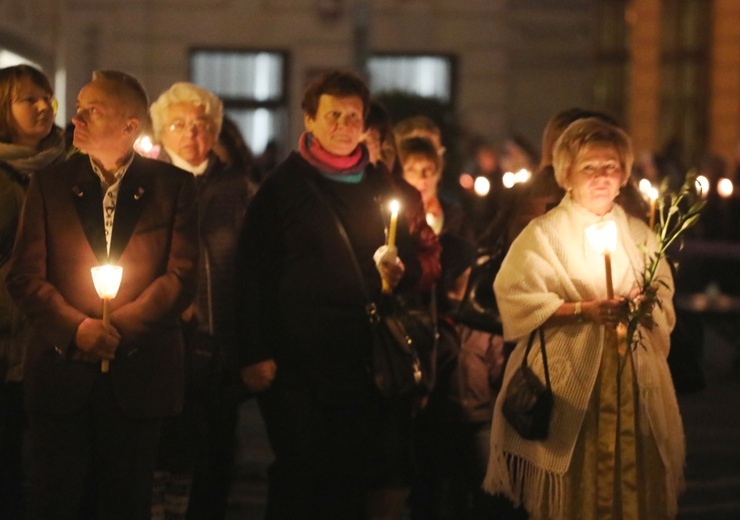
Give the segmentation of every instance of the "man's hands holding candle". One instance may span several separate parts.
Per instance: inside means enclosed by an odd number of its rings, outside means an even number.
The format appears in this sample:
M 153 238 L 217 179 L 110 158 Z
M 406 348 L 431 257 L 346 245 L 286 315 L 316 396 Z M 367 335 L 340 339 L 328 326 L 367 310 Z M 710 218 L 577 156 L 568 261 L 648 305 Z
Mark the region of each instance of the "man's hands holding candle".
M 79 355 L 75 357 L 81 361 L 90 362 L 98 362 L 102 360 L 110 360 L 114 359 L 116 351 L 120 343 L 121 338 L 119 332 L 111 325 L 106 326 L 101 319 L 85 318 L 78 327 L 75 337 L 75 343 L 79 351 Z
M 241 369 L 241 378 L 246 388 L 251 392 L 258 393 L 268 390 L 271 386 L 275 378 L 277 371 L 277 365 L 273 359 L 269 359 L 250 365 L 246 366 Z

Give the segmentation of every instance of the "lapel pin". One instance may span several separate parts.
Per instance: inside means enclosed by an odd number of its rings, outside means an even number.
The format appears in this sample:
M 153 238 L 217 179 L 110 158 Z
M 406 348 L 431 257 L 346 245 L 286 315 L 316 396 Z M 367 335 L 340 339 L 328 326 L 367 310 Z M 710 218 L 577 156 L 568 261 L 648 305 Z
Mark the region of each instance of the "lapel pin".
M 134 194 L 134 199 L 137 200 L 141 199 L 141 198 L 143 195 L 145 190 L 141 187 L 139 187 L 137 193 Z
M 85 194 L 84 193 L 80 187 L 76 185 L 72 188 L 72 191 L 76 196 L 81 197 Z

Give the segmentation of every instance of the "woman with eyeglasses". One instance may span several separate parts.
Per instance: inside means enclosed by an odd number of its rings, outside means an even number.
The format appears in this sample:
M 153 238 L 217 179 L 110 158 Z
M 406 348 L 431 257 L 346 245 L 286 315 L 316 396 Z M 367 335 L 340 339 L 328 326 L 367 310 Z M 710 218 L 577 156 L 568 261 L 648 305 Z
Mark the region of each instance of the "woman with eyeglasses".
M 149 109 L 156 139 L 163 146 L 159 158 L 195 175 L 198 200 L 200 246 L 198 284 L 194 303 L 182 316 L 186 341 L 186 396 L 183 414 L 165 423 L 155 484 L 153 518 L 184 518 L 217 520 L 225 515 L 233 465 L 238 403 L 246 396 L 238 371 L 234 317 L 234 291 L 235 251 L 241 226 L 252 189 L 244 173 L 222 162 L 214 150 L 223 122 L 223 105 L 220 99 L 209 91 L 191 83 L 178 82 L 162 93 Z
M 30 327 L 8 295 L 5 283 L 22 206 L 31 174 L 64 158 L 64 144 L 62 130 L 54 125 L 55 103 L 53 90 L 48 79 L 42 72 L 28 65 L 19 65 L 0 69 L 0 501 L 3 511 L 3 518 L 14 519 L 22 517 L 22 485 L 23 479 L 21 463 L 23 429 L 25 420 L 22 409 L 22 380 L 25 345 Z

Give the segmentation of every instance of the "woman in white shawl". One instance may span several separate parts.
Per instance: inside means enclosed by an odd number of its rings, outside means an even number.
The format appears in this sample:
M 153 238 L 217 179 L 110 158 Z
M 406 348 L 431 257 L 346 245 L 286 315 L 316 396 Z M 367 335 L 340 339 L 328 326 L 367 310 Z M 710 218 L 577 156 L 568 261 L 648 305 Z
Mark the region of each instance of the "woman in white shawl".
M 657 247 L 655 236 L 641 220 L 628 216 L 614 200 L 629 178 L 633 159 L 630 139 L 622 130 L 591 117 L 573 122 L 554 145 L 554 165 L 556 180 L 567 192 L 560 205 L 530 223 L 513 243 L 493 284 L 507 340 L 519 342 L 510 358 L 493 418 L 490 461 L 483 487 L 490 493 L 504 494 L 516 504 L 523 504 L 532 519 L 660 519 L 676 517 L 678 495 L 682 487 L 685 450 L 683 428 L 667 363 L 669 335 L 676 321 L 672 303 L 673 284 L 669 268 L 665 261 L 659 268 L 655 288 L 660 302 L 640 325 L 640 343 L 620 350 L 617 330 L 623 328 L 629 316 L 625 299 L 638 297 L 639 280 L 645 264 L 645 255 Z M 520 367 L 529 334 L 540 326 L 544 328 L 549 369 L 554 395 L 553 413 L 546 441 L 523 440 L 503 417 L 501 407 L 511 375 Z M 611 257 L 615 298 L 608 299 L 603 255 L 590 247 L 585 235 L 586 227 L 605 220 L 615 221 L 618 231 L 618 247 Z M 544 381 L 541 357 L 536 342 L 528 361 Z

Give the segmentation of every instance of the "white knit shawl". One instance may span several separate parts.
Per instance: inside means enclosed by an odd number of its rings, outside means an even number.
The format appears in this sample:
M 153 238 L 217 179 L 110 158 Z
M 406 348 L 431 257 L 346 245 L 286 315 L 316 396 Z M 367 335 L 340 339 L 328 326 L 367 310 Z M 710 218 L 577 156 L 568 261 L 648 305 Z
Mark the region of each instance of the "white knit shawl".
M 580 207 L 567 194 L 558 207 L 531 222 L 513 243 L 494 282 L 494 288 L 503 323 L 505 340 L 519 342 L 508 362 L 500 395 L 504 397 L 511 376 L 520 366 L 529 333 L 541 325 L 565 302 L 587 301 L 606 297 L 604 257 L 592 249 L 585 239 L 585 227 L 604 219 L 614 220 L 618 227 L 618 250 L 611 256 L 615 296 L 627 296 L 636 285 L 645 263 L 645 251 L 654 251 L 658 243 L 643 222 L 628 216 L 617 204 L 609 214 L 601 218 Z M 503 493 L 517 504 L 522 502 L 535 519 L 545 502 L 553 518 L 561 518 L 566 498 L 562 478 L 567 471 L 599 370 L 605 335 L 604 327 L 591 323 L 575 324 L 545 329 L 548 363 L 555 399 L 549 434 L 546 441 L 525 441 L 509 426 L 501 412 L 502 398 L 497 401 L 493 417 L 489 466 L 483 488 L 492 493 Z M 664 261 L 659 270 L 659 277 L 667 286 L 660 284 L 658 292 L 663 306 L 656 306 L 653 313 L 655 325 L 651 331 L 642 329 L 643 343 L 632 353 L 639 390 L 640 420 L 644 435 L 652 434 L 666 469 L 669 516 L 676 515 L 678 494 L 683 485 L 683 468 L 685 453 L 683 428 L 666 359 L 670 345 L 669 336 L 675 322 L 672 279 L 668 265 Z M 545 381 L 537 341 L 529 358 L 533 369 Z

